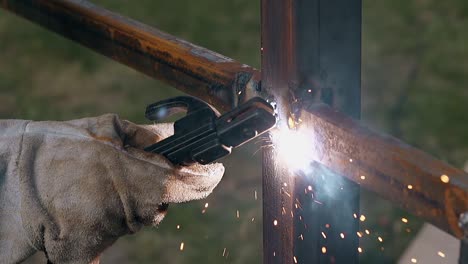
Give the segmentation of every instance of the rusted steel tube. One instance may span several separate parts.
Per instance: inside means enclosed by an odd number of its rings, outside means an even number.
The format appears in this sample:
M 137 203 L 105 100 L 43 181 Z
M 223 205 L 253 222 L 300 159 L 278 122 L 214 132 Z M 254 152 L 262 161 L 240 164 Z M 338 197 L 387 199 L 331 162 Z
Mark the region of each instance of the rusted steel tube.
M 378 194 L 409 212 L 421 218 L 458 238 L 462 238 L 463 233 L 457 224 L 460 214 L 468 211 L 468 174 L 443 162 L 438 160 L 423 152 L 406 144 L 395 138 L 374 132 L 342 114 L 328 107 L 322 105 L 311 107 L 302 113 L 301 118 L 310 131 L 310 135 L 314 143 L 311 150 L 311 158 L 329 168 L 335 172 L 345 176 L 364 187 Z
M 221 109 L 227 110 L 236 105 L 239 98 L 239 94 L 249 85 L 253 90 L 258 83 L 259 75 L 255 69 L 214 52 L 185 41 L 133 20 L 121 16 L 82 0 L 0 0 L 1 7 L 41 25 L 63 36 L 73 40 L 97 52 L 122 63 L 138 71 L 165 82 L 189 94 L 203 99 Z

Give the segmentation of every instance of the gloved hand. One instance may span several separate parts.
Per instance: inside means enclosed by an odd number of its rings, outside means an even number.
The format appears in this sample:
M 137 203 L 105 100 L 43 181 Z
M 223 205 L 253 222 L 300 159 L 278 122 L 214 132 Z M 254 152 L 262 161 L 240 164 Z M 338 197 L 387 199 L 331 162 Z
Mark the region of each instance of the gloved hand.
M 120 236 L 138 231 L 143 225 L 156 225 L 163 219 L 165 211 L 161 203 L 177 203 L 206 197 L 220 181 L 224 172 L 224 167 L 220 164 L 175 167 L 161 155 L 144 152 L 142 148 L 172 134 L 172 125 L 167 124 L 139 126 L 127 121 L 120 120 L 116 115 L 109 114 L 93 118 L 87 118 L 65 122 L 39 122 L 12 120 L 0 121 L 0 263 L 16 263 L 38 250 L 44 251 L 51 263 L 89 263 Z

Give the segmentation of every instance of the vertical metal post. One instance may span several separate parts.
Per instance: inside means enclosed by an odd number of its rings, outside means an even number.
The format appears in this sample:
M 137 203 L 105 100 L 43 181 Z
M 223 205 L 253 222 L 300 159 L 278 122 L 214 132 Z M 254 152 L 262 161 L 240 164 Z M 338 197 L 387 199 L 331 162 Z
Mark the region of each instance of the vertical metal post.
M 322 101 L 355 118 L 360 118 L 361 18 L 361 0 L 262 0 L 262 88 L 274 96 L 278 104 L 280 118 L 286 121 L 293 110 L 296 99 L 305 107 L 318 101 Z M 358 220 L 353 214 L 359 215 L 359 186 L 317 164 L 313 165 L 313 172 L 308 175 L 294 175 L 275 159 L 272 149 L 266 149 L 263 154 L 264 244 L 264 263 L 358 263 Z
M 463 231 L 463 237 L 461 238 L 460 245 L 460 252 L 458 264 L 468 264 L 468 212 L 465 212 L 460 215 L 459 220 L 459 226 Z
M 287 119 L 290 86 L 295 74 L 295 49 L 293 41 L 293 21 L 294 13 L 293 4 L 294 0 L 261 0 L 261 8 L 262 16 L 261 20 L 262 56 L 262 89 L 275 96 L 279 109 L 278 113 L 282 119 Z M 293 178 L 286 166 L 274 158 L 274 152 L 270 147 L 263 150 L 263 255 L 265 264 L 277 264 L 294 263 L 293 247 L 294 243 L 294 228 L 292 212 L 293 187 Z
M 460 264 L 468 264 L 468 239 L 465 238 L 461 240 L 460 250 L 459 263 Z

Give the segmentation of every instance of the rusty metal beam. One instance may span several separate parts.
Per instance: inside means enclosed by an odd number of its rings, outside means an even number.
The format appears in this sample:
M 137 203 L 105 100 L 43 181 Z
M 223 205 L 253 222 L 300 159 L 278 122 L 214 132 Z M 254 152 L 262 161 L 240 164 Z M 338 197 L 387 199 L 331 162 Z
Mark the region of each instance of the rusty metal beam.
M 257 94 L 260 72 L 216 53 L 196 46 L 135 21 L 125 18 L 81 0 L 0 0 L 0 7 L 16 13 L 115 60 L 125 64 L 151 77 L 165 81 L 190 94 L 203 99 L 222 109 L 228 109 L 237 103 Z M 468 210 L 468 174 L 428 155 L 394 138 L 369 130 L 356 121 L 326 106 L 315 106 L 303 112 L 301 117 L 312 129 L 311 137 L 315 139 L 316 145 L 312 146 L 313 160 L 379 194 L 385 198 L 458 238 L 462 238 L 462 232 L 457 223 L 459 214 Z M 441 181 L 441 175 L 447 175 L 450 180 L 447 184 Z
M 459 215 L 468 211 L 468 174 L 417 149 L 412 147 L 397 139 L 390 136 L 377 133 L 369 129 L 350 118 L 326 106 L 320 105 L 315 105 L 303 112 L 301 118 L 311 131 L 311 137 L 315 143 L 311 148 L 312 159 L 368 189 L 408 211 L 458 238 L 463 238 L 463 233 L 458 224 Z
M 255 90 L 258 83 L 259 74 L 254 68 L 237 62 L 220 54 L 195 45 L 138 22 L 111 12 L 86 1 L 80 0 L 0 0 L 1 7 L 17 14 L 112 59 L 124 64 L 138 71 L 176 87 L 182 91 L 205 100 L 221 109 L 228 110 L 237 104 L 239 92 L 249 86 L 250 90 Z

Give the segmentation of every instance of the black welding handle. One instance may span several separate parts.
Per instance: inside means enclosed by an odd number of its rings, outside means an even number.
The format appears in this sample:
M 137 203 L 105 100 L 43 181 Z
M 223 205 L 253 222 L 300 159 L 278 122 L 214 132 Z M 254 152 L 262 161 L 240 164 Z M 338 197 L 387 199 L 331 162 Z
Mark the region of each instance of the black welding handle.
M 237 147 L 247 142 L 268 130 L 276 124 L 276 118 L 272 106 L 267 102 L 260 98 L 253 98 L 220 117 L 216 110 L 206 103 L 195 98 L 182 96 L 165 100 L 148 106 L 146 112 L 146 117 L 151 120 L 160 120 L 173 114 L 185 111 L 187 112 L 186 116 L 177 120 L 174 124 L 174 135 L 145 148 L 145 151 L 156 153 L 163 155 L 176 165 L 189 165 L 196 162 L 203 164 L 207 164 L 229 154 L 233 147 Z
M 212 110 L 218 116 L 220 115 L 219 112 L 208 104 L 194 97 L 186 96 L 179 96 L 164 100 L 148 105 L 146 109 L 145 116 L 148 119 L 154 121 L 159 121 L 163 119 L 167 118 L 175 114 L 180 113 L 186 112 L 187 115 L 199 110 L 208 108 Z
M 178 120 L 174 124 L 174 135 L 145 148 L 145 151 L 156 153 L 163 155 L 175 165 L 189 165 L 196 162 L 203 164 L 209 163 L 213 160 L 230 153 L 230 149 L 222 145 L 217 138 L 216 131 L 215 122 L 220 113 L 208 104 L 196 98 L 187 96 L 180 96 L 161 101 L 147 106 L 145 115 L 148 119 L 154 121 L 158 121 L 177 113 L 186 112 L 186 115 Z

